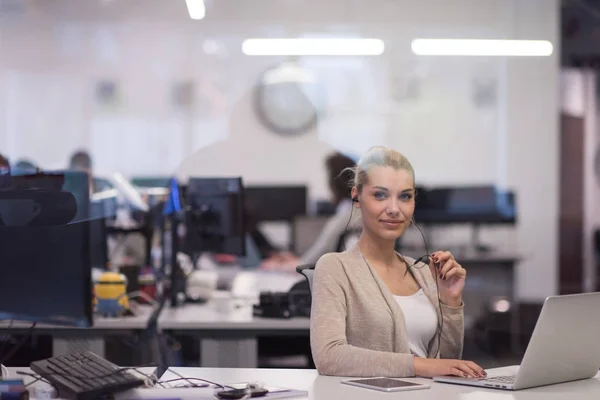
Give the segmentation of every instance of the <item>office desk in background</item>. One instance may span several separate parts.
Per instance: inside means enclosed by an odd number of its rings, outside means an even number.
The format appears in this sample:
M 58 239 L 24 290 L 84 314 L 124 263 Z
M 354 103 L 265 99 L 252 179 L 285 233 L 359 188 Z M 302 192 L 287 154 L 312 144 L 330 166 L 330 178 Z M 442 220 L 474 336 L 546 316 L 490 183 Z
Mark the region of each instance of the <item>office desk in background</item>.
M 254 317 L 251 314 L 251 305 L 240 309 L 225 313 L 217 310 L 215 302 L 210 301 L 202 305 L 188 304 L 176 308 L 164 307 L 158 319 L 158 331 L 190 336 L 198 339 L 200 343 L 200 365 L 204 367 L 237 367 L 256 368 L 258 364 L 258 353 L 257 338 L 261 336 L 283 336 L 288 335 L 309 336 L 310 318 L 275 319 Z
M 105 338 L 111 336 L 136 336 L 146 345 L 150 345 L 152 334 L 148 329 L 152 316 L 156 313 L 156 309 L 151 306 L 141 305 L 136 310 L 136 315 L 127 317 L 111 318 L 102 317 L 94 315 L 94 326 L 89 328 L 80 328 L 76 327 L 46 324 L 38 324 L 31 330 L 32 323 L 17 321 L 13 322 L 5 321 L 0 321 L 0 334 L 26 335 L 30 334 L 36 336 L 45 335 L 52 336 L 53 346 L 53 356 L 89 350 L 105 358 Z M 154 356 L 148 351 L 141 351 L 145 362 L 150 362 Z

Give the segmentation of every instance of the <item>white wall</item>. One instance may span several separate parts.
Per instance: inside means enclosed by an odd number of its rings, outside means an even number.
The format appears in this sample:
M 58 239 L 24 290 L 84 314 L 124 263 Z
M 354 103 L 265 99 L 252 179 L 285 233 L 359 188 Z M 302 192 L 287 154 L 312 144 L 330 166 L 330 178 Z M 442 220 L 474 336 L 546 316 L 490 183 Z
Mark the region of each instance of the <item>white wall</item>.
M 91 148 L 100 171 L 118 170 L 127 174 L 242 175 L 247 182 L 307 182 L 312 198 L 328 195 L 321 162 L 331 146 L 359 153 L 372 144 L 388 144 L 406 153 L 414 164 L 420 184 L 495 183 L 516 189 L 521 219 L 513 242 L 524 257 L 518 271 L 518 294 L 525 299 L 539 299 L 556 292 L 558 197 L 558 0 L 420 0 L 329 0 L 222 0 L 210 2 L 205 21 L 190 21 L 183 1 L 137 0 L 107 2 L 58 0 L 38 3 L 24 15 L 0 15 L 0 51 L 11 56 L 0 59 L 0 145 L 13 158 L 28 156 L 45 166 L 64 166 L 69 154 L 78 147 Z M 299 61 L 317 75 L 327 94 L 326 113 L 315 130 L 299 138 L 286 139 L 271 133 L 254 116 L 251 91 L 261 72 L 282 59 L 275 57 L 247 57 L 241 54 L 241 41 L 247 37 L 314 35 L 319 34 L 379 37 L 387 43 L 384 56 L 373 58 L 304 58 Z M 556 50 L 552 57 L 534 59 L 417 57 L 410 52 L 410 40 L 415 37 L 472 37 L 552 40 Z M 189 109 L 174 106 L 171 99 L 174 82 L 194 81 L 196 103 Z M 99 78 L 118 81 L 119 100 L 106 106 L 97 103 L 94 93 Z

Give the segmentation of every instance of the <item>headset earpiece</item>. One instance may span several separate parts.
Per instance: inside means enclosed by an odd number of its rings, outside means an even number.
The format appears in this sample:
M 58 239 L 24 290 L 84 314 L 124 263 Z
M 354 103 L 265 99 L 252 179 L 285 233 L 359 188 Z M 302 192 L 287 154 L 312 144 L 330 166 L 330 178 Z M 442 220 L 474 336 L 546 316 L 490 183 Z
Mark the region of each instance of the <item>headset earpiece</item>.
M 352 202 L 357 203 L 359 202 L 358 197 L 353 197 L 352 200 Z

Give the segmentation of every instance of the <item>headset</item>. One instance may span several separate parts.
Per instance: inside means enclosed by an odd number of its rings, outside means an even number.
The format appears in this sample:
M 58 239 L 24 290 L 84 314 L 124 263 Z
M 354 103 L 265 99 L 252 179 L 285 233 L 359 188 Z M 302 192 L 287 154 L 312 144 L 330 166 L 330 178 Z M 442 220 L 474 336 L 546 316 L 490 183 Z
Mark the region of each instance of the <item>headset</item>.
M 429 265 L 432 260 L 430 254 L 427 242 L 424 234 L 420 227 L 416 223 L 413 216 L 411 219 L 411 224 L 417 228 L 423 240 L 425 248 L 427 254 L 420 257 L 415 260 L 414 263 L 406 268 L 405 274 L 408 273 L 409 269 L 415 268 L 419 269 Z M 439 291 L 439 273 L 434 273 L 435 277 L 437 297 L 440 316 L 438 323 L 438 330 L 437 334 L 438 338 L 438 355 L 440 354 L 441 338 L 443 327 L 443 316 Z M 344 251 L 346 250 L 345 246 L 344 237 L 352 218 L 353 208 L 355 207 L 352 207 L 350 215 L 342 236 L 342 247 Z M 351 197 L 352 203 L 359 203 L 358 196 Z M 442 266 L 438 263 L 435 263 L 435 267 L 439 269 Z

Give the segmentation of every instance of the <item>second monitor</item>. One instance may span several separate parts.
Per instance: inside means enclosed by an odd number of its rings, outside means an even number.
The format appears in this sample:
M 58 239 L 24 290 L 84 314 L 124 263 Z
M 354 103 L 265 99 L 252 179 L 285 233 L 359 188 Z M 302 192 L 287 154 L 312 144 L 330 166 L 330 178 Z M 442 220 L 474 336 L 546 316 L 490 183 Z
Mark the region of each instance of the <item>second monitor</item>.
M 307 187 L 299 185 L 297 186 L 250 186 L 245 189 L 245 203 L 247 210 L 256 221 L 292 221 L 297 217 L 307 215 Z
M 188 253 L 195 253 L 205 251 L 243 256 L 246 256 L 244 206 L 244 192 L 241 178 L 189 178 L 186 194 L 185 220 L 186 232 L 185 246 Z

